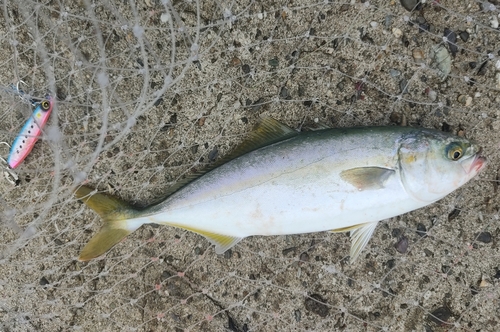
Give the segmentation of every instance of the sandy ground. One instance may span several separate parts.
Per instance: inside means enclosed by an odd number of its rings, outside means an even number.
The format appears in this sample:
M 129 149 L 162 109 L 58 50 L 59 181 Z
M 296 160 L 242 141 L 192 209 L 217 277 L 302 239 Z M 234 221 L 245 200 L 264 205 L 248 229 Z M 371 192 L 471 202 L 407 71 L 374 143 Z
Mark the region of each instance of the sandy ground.
M 44 137 L 17 171 L 21 182 L 16 187 L 0 180 L 0 331 L 481 331 L 500 331 L 498 154 L 499 141 L 500 41 L 497 1 L 480 3 L 470 0 L 429 2 L 410 13 L 397 1 L 348 1 L 216 2 L 174 1 L 172 6 L 153 0 L 134 3 L 111 1 L 3 2 L 0 24 L 0 83 L 4 86 L 22 79 L 24 89 L 36 97 L 55 92 L 59 98 Z M 350 242 L 347 234 L 318 233 L 289 236 L 247 238 L 220 257 L 203 237 L 179 229 L 149 225 L 141 228 L 100 259 L 85 263 L 76 261 L 79 251 L 101 224 L 98 216 L 72 197 L 72 192 L 82 181 L 143 207 L 162 198 L 170 186 L 189 174 L 226 155 L 251 130 L 262 114 L 271 116 L 292 127 L 390 125 L 422 126 L 453 132 L 481 142 L 490 167 L 475 180 L 435 205 L 382 222 L 356 264 L 347 264 Z M 0 141 L 11 142 L 30 113 L 30 106 L 9 92 L 1 91 Z M 446 28 L 455 33 L 457 48 L 442 41 Z M 444 56 L 437 59 L 430 50 L 441 45 Z M 404 254 L 395 249 L 406 239 L 409 245 Z

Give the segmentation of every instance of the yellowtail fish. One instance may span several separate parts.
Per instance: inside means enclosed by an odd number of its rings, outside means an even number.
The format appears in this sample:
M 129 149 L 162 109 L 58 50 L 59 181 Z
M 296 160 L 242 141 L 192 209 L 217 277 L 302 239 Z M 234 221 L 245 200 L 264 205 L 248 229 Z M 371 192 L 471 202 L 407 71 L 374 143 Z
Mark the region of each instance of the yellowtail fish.
M 84 247 L 79 257 L 80 261 L 87 261 L 103 254 L 126 236 L 144 224 L 151 223 L 173 226 L 203 235 L 214 245 L 216 253 L 221 254 L 246 237 L 256 235 L 281 235 L 324 231 L 341 232 L 350 231 L 351 240 L 350 261 L 354 261 L 369 241 L 379 221 L 423 207 L 440 199 L 466 183 L 485 167 L 486 159 L 480 155 L 480 148 L 467 139 L 435 130 L 406 127 L 368 127 L 329 129 L 299 133 L 271 118 L 265 118 L 234 153 L 204 173 L 178 184 L 162 202 L 139 210 L 116 198 L 103 193 L 96 193 L 90 188 L 83 186 L 76 191 L 76 196 L 99 214 L 105 222 L 101 229 Z

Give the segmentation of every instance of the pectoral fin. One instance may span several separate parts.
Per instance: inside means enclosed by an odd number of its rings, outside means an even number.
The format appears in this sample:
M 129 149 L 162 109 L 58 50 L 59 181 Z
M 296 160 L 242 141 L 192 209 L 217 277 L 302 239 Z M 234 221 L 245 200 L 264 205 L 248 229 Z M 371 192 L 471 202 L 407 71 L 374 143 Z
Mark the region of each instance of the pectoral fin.
M 360 167 L 342 171 L 339 176 L 345 181 L 349 183 L 361 191 L 364 190 L 371 190 L 384 188 L 385 183 L 391 176 L 395 174 L 394 170 L 388 168 L 376 167 Z
M 373 222 L 336 229 L 330 231 L 333 232 L 343 232 L 350 231 L 351 242 L 350 257 L 350 262 L 353 263 L 359 256 L 362 251 L 366 246 L 373 234 L 378 222 Z

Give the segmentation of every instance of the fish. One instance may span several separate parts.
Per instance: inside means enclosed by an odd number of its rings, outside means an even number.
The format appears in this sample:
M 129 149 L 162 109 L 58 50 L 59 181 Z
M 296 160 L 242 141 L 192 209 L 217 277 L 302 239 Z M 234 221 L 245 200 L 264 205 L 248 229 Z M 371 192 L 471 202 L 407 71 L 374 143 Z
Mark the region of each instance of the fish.
M 215 252 L 220 255 L 246 237 L 296 234 L 326 231 L 351 233 L 350 261 L 354 262 L 368 243 L 379 221 L 403 214 L 423 207 L 439 200 L 463 185 L 478 174 L 487 164 L 486 158 L 481 155 L 481 147 L 466 138 L 431 129 L 392 126 L 375 127 L 333 128 L 300 133 L 272 118 L 268 117 L 263 119 L 234 152 L 204 172 L 187 178 L 171 188 L 164 200 L 145 208 L 139 209 L 114 196 L 93 189 L 87 186 L 79 186 L 74 195 L 101 216 L 104 225 L 84 247 L 79 256 L 79 261 L 88 261 L 102 255 L 127 236 L 143 225 L 151 223 L 172 226 L 200 234 L 215 246 Z
M 14 141 L 11 148 L 7 159 L 7 163 L 11 169 L 17 168 L 31 152 L 35 144 L 41 135 L 44 127 L 49 118 L 53 108 L 54 100 L 51 96 L 48 96 L 44 99 L 35 103 L 35 108 L 32 114 L 22 128 L 20 132 Z

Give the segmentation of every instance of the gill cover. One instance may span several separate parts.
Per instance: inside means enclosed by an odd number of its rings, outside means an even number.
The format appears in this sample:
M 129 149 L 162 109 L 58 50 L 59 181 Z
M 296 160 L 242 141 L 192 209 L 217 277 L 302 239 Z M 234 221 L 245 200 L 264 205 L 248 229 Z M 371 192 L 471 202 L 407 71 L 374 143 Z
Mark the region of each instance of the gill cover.
M 401 180 L 407 192 L 415 198 L 424 202 L 433 202 L 442 198 L 456 189 L 468 181 L 472 177 L 469 173 L 470 165 L 476 154 L 478 149 L 470 142 L 466 139 L 454 136 L 444 133 L 437 133 L 428 131 L 424 131 L 417 134 L 407 136 L 401 140 L 398 152 L 400 171 L 401 169 Z

